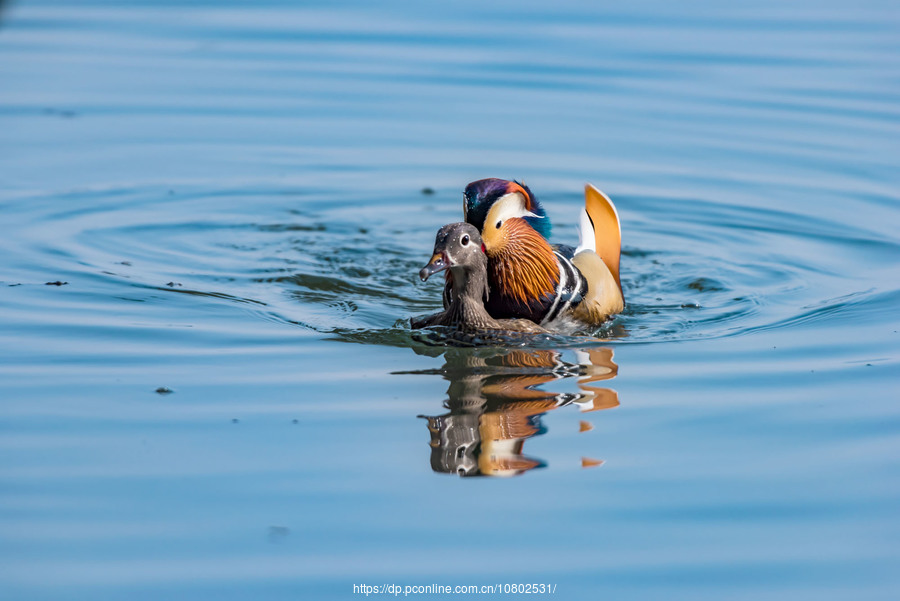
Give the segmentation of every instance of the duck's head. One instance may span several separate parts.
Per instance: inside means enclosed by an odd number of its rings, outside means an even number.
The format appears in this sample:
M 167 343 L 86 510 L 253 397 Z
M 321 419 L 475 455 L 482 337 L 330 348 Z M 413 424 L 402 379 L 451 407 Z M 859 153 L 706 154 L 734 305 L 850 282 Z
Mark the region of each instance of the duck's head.
M 424 282 L 433 274 L 450 269 L 455 279 L 463 282 L 467 280 L 469 275 L 478 271 L 485 273 L 487 262 L 481 236 L 478 231 L 472 224 L 461 222 L 446 225 L 439 230 L 436 237 L 433 255 L 428 263 L 419 272 L 420 277 Z
M 464 214 L 465 220 L 483 232 L 488 225 L 495 225 L 510 218 L 523 218 L 528 224 L 545 238 L 549 237 L 551 228 L 550 223 L 543 208 L 528 187 L 518 182 L 492 178 L 472 182 L 466 186 L 464 193 Z

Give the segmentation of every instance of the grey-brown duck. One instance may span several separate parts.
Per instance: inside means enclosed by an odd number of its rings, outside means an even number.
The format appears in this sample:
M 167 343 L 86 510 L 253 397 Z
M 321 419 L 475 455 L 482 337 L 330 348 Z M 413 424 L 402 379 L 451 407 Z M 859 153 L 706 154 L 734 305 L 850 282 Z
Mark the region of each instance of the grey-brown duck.
M 530 320 L 524 319 L 493 319 L 484 308 L 490 294 L 487 275 L 487 258 L 481 236 L 477 228 L 468 223 L 461 222 L 446 225 L 439 230 L 436 237 L 433 255 L 430 260 L 419 272 L 420 278 L 424 281 L 433 274 L 447 270 L 451 271 L 453 291 L 449 304 L 444 311 L 425 317 L 411 319 L 411 327 L 416 328 L 435 326 L 445 326 L 460 332 L 475 334 L 479 333 L 506 332 L 539 334 L 548 332 Z

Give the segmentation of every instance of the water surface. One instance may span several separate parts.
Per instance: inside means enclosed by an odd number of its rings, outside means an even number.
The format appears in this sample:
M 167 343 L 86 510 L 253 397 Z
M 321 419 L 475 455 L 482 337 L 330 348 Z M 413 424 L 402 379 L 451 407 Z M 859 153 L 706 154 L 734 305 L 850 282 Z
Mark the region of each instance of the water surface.
M 354 583 L 431 584 L 556 583 L 559 599 L 895 599 L 900 591 L 900 468 L 900 334 L 900 196 L 900 12 L 889 2 L 741 5 L 455 3 L 424 8 L 397 3 L 181 3 L 20 0 L 0 12 L 0 509 L 0 585 L 13 599 L 350 598 Z M 506 348 L 449 348 L 410 333 L 407 319 L 440 307 L 440 284 L 417 281 L 439 226 L 461 218 L 461 191 L 468 181 L 488 176 L 522 179 L 540 196 L 554 224 L 554 242 L 572 242 L 585 180 L 611 194 L 623 220 L 625 313 L 588 336 L 551 338 Z

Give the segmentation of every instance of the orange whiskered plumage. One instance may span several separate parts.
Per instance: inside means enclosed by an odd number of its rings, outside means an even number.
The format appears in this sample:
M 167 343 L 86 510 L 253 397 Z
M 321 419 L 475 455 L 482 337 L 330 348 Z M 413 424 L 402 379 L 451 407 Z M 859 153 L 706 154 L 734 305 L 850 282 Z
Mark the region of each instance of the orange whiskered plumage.
M 497 228 L 492 223 L 485 227 L 483 238 L 489 260 L 488 265 L 490 281 L 496 282 L 500 290 L 492 291 L 511 298 L 525 305 L 532 301 L 554 295 L 559 281 L 559 267 L 556 257 L 547 241 L 522 218 L 508 218 Z

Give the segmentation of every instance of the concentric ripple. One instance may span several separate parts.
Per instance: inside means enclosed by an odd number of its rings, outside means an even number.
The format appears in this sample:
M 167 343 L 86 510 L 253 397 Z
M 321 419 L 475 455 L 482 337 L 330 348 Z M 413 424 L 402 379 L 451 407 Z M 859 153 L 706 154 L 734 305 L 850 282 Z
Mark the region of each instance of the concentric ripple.
M 458 194 L 453 189 L 425 196 L 412 189 L 383 197 L 360 197 L 358 193 L 272 189 L 263 186 L 218 190 L 187 186 L 182 189 L 143 188 L 92 190 L 68 195 L 76 210 L 58 209 L 65 204 L 38 197 L 19 208 L 16 247 L 32 260 L 42 259 L 56 267 L 46 278 L 93 278 L 122 298 L 140 298 L 142 294 L 188 295 L 204 302 L 220 303 L 287 326 L 297 326 L 352 342 L 405 346 L 421 340 L 441 344 L 440 338 L 410 335 L 407 318 L 440 309 L 440 285 L 419 283 L 416 272 L 427 258 L 438 226 L 458 218 Z M 624 235 L 622 270 L 627 306 L 625 312 L 598 329 L 574 335 L 484 342 L 490 344 L 549 347 L 584 345 L 587 337 L 624 342 L 657 342 L 737 336 L 747 332 L 805 322 L 863 304 L 887 306 L 896 300 L 897 291 L 855 290 L 832 259 L 862 253 L 877 256 L 886 270 L 893 264 L 882 257 L 900 256 L 900 244 L 868 232 L 783 211 L 736 207 L 708 201 L 622 195 L 616 197 L 622 216 Z M 549 191 L 543 194 L 558 232 L 572 231 L 580 199 L 574 195 Z M 27 281 L 33 271 L 47 267 L 25 261 L 17 277 Z

